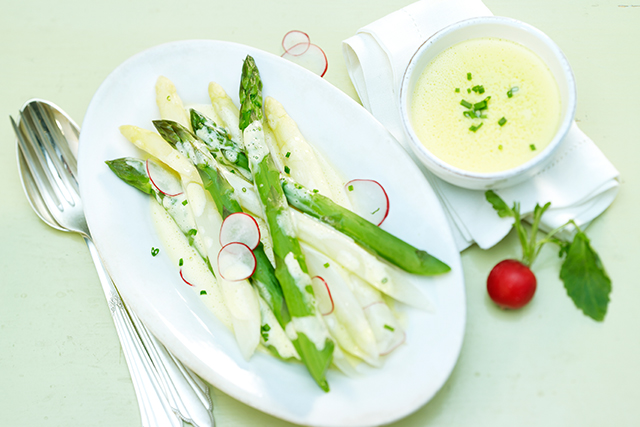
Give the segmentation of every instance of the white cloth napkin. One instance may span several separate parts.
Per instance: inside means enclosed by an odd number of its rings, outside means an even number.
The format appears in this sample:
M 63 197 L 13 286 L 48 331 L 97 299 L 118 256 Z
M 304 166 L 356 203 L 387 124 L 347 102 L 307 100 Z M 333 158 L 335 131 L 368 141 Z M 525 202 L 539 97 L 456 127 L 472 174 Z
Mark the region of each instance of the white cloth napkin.
M 352 37 L 343 42 L 343 52 L 350 77 L 365 108 L 375 116 L 403 146 L 421 168 L 441 201 L 453 232 L 457 247 L 461 251 L 475 242 L 483 249 L 496 245 L 509 231 L 513 222 L 513 218 L 499 218 L 484 196 L 484 192 L 464 189 L 450 184 L 429 173 L 415 157 L 408 146 L 399 111 L 399 90 L 404 72 L 413 54 L 432 34 L 453 23 L 473 17 L 492 15 L 488 8 L 479 0 L 421 0 L 363 27 Z M 541 205 L 551 201 L 551 207 L 543 216 L 541 226 L 542 230 L 552 230 L 573 218 L 583 229 L 613 202 L 618 190 L 618 172 L 597 147 L 574 123 L 555 155 L 546 168 L 531 179 L 519 185 L 496 191 L 510 206 L 513 201 L 520 201 L 522 215 L 531 214 L 537 202 Z

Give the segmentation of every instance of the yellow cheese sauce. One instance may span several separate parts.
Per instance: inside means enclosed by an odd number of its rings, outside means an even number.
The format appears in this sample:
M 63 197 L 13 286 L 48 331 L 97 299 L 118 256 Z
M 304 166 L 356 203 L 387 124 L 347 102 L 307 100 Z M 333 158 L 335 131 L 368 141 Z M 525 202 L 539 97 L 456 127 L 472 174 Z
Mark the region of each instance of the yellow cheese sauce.
M 529 161 L 542 151 L 552 140 L 559 126 L 561 114 L 561 101 L 557 83 L 545 63 L 530 50 L 512 41 L 492 38 L 481 38 L 465 41 L 453 46 L 439 54 L 424 70 L 418 80 L 411 102 L 411 120 L 414 131 L 425 147 L 437 157 L 451 165 L 467 171 L 486 173 L 508 170 Z M 478 110 L 469 117 L 463 115 L 490 96 L 486 109 Z M 470 108 L 460 104 L 463 100 L 474 106 Z M 487 117 L 478 119 L 475 114 Z M 506 121 L 500 126 L 502 117 Z

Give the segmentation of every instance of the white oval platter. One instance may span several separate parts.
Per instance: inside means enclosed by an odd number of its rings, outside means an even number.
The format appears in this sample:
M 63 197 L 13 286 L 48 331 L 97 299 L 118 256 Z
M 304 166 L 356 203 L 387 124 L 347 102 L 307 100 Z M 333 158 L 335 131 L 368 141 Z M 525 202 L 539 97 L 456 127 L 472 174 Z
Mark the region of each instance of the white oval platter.
M 237 399 L 262 411 L 298 424 L 318 426 L 368 426 L 388 423 L 408 415 L 429 401 L 442 386 L 452 371 L 461 348 L 465 323 L 465 293 L 460 258 L 438 199 L 417 167 L 383 127 L 362 107 L 329 83 L 304 69 L 279 57 L 247 46 L 221 41 L 194 40 L 164 44 L 139 53 L 123 63 L 109 75 L 93 97 L 83 122 L 79 154 L 79 182 L 89 227 L 107 268 L 125 300 L 149 328 L 176 356 L 211 384 Z M 151 121 L 160 117 L 155 102 L 155 82 L 161 74 L 172 80 L 185 104 L 209 104 L 207 89 L 209 81 L 217 81 L 238 102 L 237 91 L 243 59 L 248 53 L 254 57 L 262 75 L 265 96 L 272 96 L 282 103 L 306 137 L 346 179 L 372 178 L 383 184 L 389 195 L 391 207 L 383 228 L 438 257 L 453 267 L 451 272 L 439 277 L 411 277 L 436 306 L 434 312 L 423 312 L 407 307 L 399 307 L 406 322 L 407 342 L 392 354 L 381 369 L 364 368 L 362 375 L 351 379 L 334 370 L 327 373 L 331 391 L 325 394 L 315 384 L 301 364 L 287 364 L 265 354 L 256 353 L 249 362 L 243 359 L 230 333 L 179 278 L 178 271 L 162 253 L 152 258 L 150 248 L 161 246 L 150 217 L 149 197 L 121 182 L 105 165 L 106 160 L 127 156 L 144 157 L 118 131 L 120 125 L 128 123 L 153 130 Z

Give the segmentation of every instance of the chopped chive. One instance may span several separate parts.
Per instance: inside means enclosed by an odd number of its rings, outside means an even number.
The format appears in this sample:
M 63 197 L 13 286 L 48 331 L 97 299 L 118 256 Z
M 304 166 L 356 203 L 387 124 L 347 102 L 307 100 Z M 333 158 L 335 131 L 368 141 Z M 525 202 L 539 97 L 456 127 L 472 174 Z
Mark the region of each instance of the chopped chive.
M 329 268 L 330 264 L 328 262 L 324 264 L 324 268 Z
M 467 80 L 470 80 L 468 81 L 472 80 L 472 74 L 468 72 L 467 75 Z
M 477 103 L 473 104 L 473 109 L 476 110 L 483 110 L 488 108 L 488 101 L 492 98 L 489 96 L 483 100 Z
M 388 281 L 388 277 L 387 279 L 386 277 L 382 279 L 381 282 L 383 284 L 387 283 Z
M 516 86 L 508 90 L 507 93 L 508 98 L 512 98 L 513 97 L 513 93 L 518 91 L 520 89 Z
M 167 99 L 166 97 L 167 101 L 171 101 L 171 99 L 170 95 L 167 95 Z
M 230 169 L 230 172 L 234 174 L 236 173 L 234 169 Z
M 535 151 L 536 149 L 535 145 L 534 144 L 530 144 L 530 147 L 531 151 Z
M 455 88 L 455 93 L 460 93 L 460 88 Z
M 246 192 L 247 191 L 246 187 L 242 187 L 242 192 Z
M 503 150 L 503 145 L 500 144 L 498 147 L 499 150 Z
M 261 326 L 261 330 L 265 332 L 271 331 L 269 330 L 271 329 L 269 324 L 265 324 Z
M 151 254 L 153 257 L 157 256 L 159 252 L 159 248 L 152 247 L 151 250 Z
M 471 93 L 471 89 L 469 88 L 467 88 L 467 93 L 470 94 Z
M 285 155 L 286 158 L 289 158 L 291 154 L 291 152 L 287 152 Z
M 353 191 L 354 189 L 353 185 L 349 185 L 348 188 L 349 191 Z
M 200 295 L 207 295 L 207 294 L 206 290 L 201 290 L 200 293 Z
M 471 90 L 479 94 L 483 94 L 485 91 L 484 87 L 481 85 L 477 85 L 473 87 L 472 86 Z
M 463 99 L 462 101 L 461 99 L 460 105 L 464 106 L 465 108 L 469 108 L 469 109 L 473 107 L 473 105 L 469 102 Z
M 390 332 L 396 331 L 394 330 L 396 329 L 391 326 L 387 324 L 385 324 L 384 327 L 386 329 L 392 331 Z
M 379 208 L 378 208 L 372 212 L 371 213 L 372 215 L 376 213 L 381 209 Z
M 498 123 L 500 126 L 504 126 L 505 123 L 506 125 L 507 119 L 504 117 L 502 117 L 498 122 Z
M 179 266 L 183 266 L 184 262 L 183 263 L 183 258 L 180 258 L 179 261 Z
M 286 167 L 285 165 L 284 170 L 286 174 L 290 174 L 290 170 L 291 171 L 289 167 L 287 165 Z
M 186 206 L 188 204 L 188 200 L 185 199 L 182 203 L 183 206 Z
M 317 193 L 320 191 L 317 189 L 313 189 L 313 193 Z
M 472 125 L 469 129 L 471 131 L 475 133 L 476 131 L 482 127 L 483 123 L 481 122 L 480 124 L 476 126 Z

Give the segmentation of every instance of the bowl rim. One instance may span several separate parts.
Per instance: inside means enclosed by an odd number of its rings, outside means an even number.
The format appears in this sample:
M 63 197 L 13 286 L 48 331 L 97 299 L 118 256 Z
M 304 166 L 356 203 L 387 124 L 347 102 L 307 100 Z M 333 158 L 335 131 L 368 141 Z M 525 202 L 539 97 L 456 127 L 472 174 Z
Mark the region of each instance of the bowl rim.
M 403 74 L 399 94 L 399 103 L 401 120 L 411 148 L 420 157 L 427 158 L 429 162 L 422 161 L 428 169 L 440 176 L 429 163 L 430 161 L 445 172 L 467 181 L 482 182 L 506 181 L 523 174 L 541 164 L 546 163 L 567 134 L 574 120 L 577 102 L 577 92 L 575 78 L 568 60 L 558 45 L 544 32 L 529 24 L 512 18 L 497 16 L 481 16 L 467 19 L 453 23 L 436 32 L 423 42 L 413 54 Z M 480 25 L 488 23 L 508 26 L 529 32 L 542 41 L 558 59 L 567 81 L 568 91 L 567 113 L 558 127 L 554 137 L 544 150 L 532 159 L 511 169 L 495 172 L 476 172 L 465 170 L 449 164 L 433 154 L 422 144 L 413 130 L 406 104 L 410 91 L 409 84 L 418 60 L 437 41 L 451 33 L 470 26 Z M 461 187 L 458 181 L 452 183 Z

